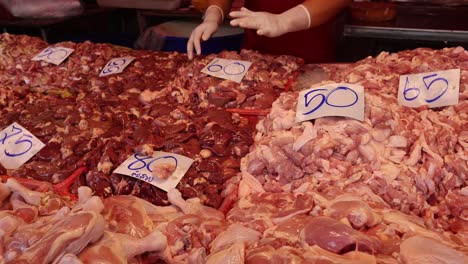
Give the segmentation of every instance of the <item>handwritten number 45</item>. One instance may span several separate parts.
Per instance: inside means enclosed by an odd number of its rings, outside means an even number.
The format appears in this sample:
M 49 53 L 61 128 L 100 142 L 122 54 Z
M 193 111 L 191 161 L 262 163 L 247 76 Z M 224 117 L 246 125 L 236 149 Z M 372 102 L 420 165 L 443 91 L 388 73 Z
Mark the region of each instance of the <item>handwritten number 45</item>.
M 32 148 L 33 144 L 31 140 L 29 139 L 33 139 L 31 135 L 22 134 L 14 143 L 16 145 L 21 145 L 26 146 L 24 151 L 16 153 L 13 153 L 9 152 L 5 147 L 4 152 L 4 154 L 9 157 L 15 157 L 20 156 L 26 153 Z M 11 138 L 18 135 L 22 133 L 22 129 L 18 128 L 13 125 L 11 130 L 11 134 L 6 133 L 4 134 L 2 139 L 0 139 L 0 144 L 5 145 L 7 139 Z
M 320 97 L 320 102 L 314 108 L 307 112 L 302 115 L 308 115 L 314 112 L 320 108 L 324 103 L 330 106 L 339 108 L 348 107 L 352 106 L 357 103 L 358 99 L 358 94 L 353 90 L 347 87 L 339 86 L 326 94 L 322 93 L 328 90 L 321 88 L 312 90 L 308 92 L 304 95 L 305 107 L 309 107 L 314 99 Z M 352 102 L 345 104 L 337 104 L 330 102 L 335 92 L 340 91 L 350 93 L 350 96 L 353 97 Z M 313 93 L 317 93 L 310 98 L 309 98 Z
M 434 96 L 434 97 L 429 99 L 427 98 L 423 99 L 428 103 L 432 103 L 440 98 L 447 92 L 448 88 L 448 83 L 447 79 L 441 77 L 433 79 L 431 78 L 437 77 L 437 74 L 432 74 L 430 75 L 424 76 L 422 79 L 426 89 L 429 91 L 433 88 L 436 83 L 441 83 L 445 85 L 445 86 L 438 95 Z M 421 92 L 419 88 L 413 87 L 408 87 L 409 83 L 409 77 L 406 77 L 406 80 L 404 89 L 403 93 L 405 100 L 410 101 L 412 101 L 419 97 L 419 96 Z

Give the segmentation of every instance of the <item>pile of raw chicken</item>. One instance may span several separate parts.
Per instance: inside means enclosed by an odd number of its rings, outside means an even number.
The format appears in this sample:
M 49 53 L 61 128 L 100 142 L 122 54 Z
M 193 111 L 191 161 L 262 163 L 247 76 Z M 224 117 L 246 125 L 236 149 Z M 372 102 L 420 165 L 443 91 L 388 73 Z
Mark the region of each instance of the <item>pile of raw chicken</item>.
M 18 170 L 2 170 L 4 183 L 0 183 L 0 263 L 333 263 L 355 264 L 368 263 L 468 263 L 468 52 L 461 48 L 448 48 L 440 50 L 420 49 L 392 54 L 385 53 L 348 65 L 322 65 L 327 81 L 363 84 L 365 88 L 365 120 L 361 122 L 347 118 L 327 117 L 301 123 L 294 123 L 298 91 L 288 91 L 296 74 L 307 69 L 299 60 L 285 56 L 273 57 L 249 51 L 221 53 L 215 56 L 253 61 L 253 67 L 241 84 L 220 80 L 199 72 L 215 55 L 186 62 L 183 54 L 127 50 L 102 44 L 58 43 L 76 49 L 74 54 L 59 67 L 29 60 L 48 44 L 33 38 L 3 34 L 0 39 L 0 124 L 2 128 L 14 122 L 24 125 L 47 145 L 48 151 L 42 151 Z M 155 149 L 191 156 L 196 162 L 178 187 L 166 193 L 121 175 L 112 174 L 113 169 L 132 152 L 151 154 Z M 399 75 L 461 68 L 459 104 L 430 110 L 426 107 L 409 108 L 398 105 L 397 96 Z M 99 78 L 99 71 L 109 59 L 118 55 L 132 55 L 138 59 L 121 75 Z M 254 127 L 242 114 L 270 108 L 269 114 Z M 57 191 L 63 182 L 72 183 L 71 194 L 64 198 Z M 71 180 L 67 177 L 77 169 L 87 173 Z M 243 108 L 233 114 L 230 108 Z

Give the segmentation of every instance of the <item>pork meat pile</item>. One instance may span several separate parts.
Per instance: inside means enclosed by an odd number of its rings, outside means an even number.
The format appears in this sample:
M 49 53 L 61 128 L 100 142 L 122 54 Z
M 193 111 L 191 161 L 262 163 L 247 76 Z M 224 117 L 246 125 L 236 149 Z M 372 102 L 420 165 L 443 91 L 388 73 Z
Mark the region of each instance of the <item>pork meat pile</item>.
M 468 146 L 466 142 L 468 130 L 468 53 L 459 47 L 437 51 L 422 49 L 394 54 L 383 53 L 376 58 L 370 58 L 351 65 L 341 73 L 331 73 L 332 80 L 338 82 L 342 81 L 362 84 L 366 89 L 364 122 L 345 118 L 327 117 L 296 124 L 294 120 L 298 94 L 293 92 L 282 94 L 274 104 L 270 114 L 257 125 L 257 134 L 250 152 L 242 162 L 241 171 L 253 176 L 267 192 L 288 193 L 310 189 L 320 192 L 330 187 L 336 187 L 343 191 L 355 191 L 359 196 L 371 195 L 390 208 L 420 217 L 426 227 L 431 230 L 456 234 L 460 231 L 460 226 L 467 227 L 467 206 Z M 453 106 L 431 109 L 425 107 L 411 108 L 400 106 L 396 97 L 399 77 L 398 73 L 415 73 L 442 70 L 452 68 L 461 68 L 460 102 Z M 403 72 L 401 64 L 409 66 Z M 397 68 L 401 71 L 397 73 L 391 69 Z

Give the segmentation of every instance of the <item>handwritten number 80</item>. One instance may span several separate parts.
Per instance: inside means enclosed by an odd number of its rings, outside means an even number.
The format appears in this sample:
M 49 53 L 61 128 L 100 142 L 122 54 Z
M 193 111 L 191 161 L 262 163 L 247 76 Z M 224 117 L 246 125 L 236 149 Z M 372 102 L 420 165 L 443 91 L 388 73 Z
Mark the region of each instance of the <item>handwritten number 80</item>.
M 429 91 L 434 84 L 438 82 L 440 83 L 444 83 L 445 87 L 440 94 L 439 94 L 433 98 L 429 99 L 425 98 L 424 100 L 428 103 L 432 103 L 440 98 L 447 92 L 448 88 L 448 83 L 447 79 L 441 77 L 433 79 L 428 84 L 426 80 L 432 78 L 437 77 L 437 74 L 430 74 L 432 75 L 425 76 L 422 78 L 425 86 L 428 91 Z M 408 87 L 409 83 L 409 77 L 406 77 L 406 80 L 403 95 L 406 101 L 412 101 L 419 97 L 419 96 L 421 92 L 419 88 L 413 87 Z
M 304 115 L 308 115 L 314 112 L 320 108 L 324 103 L 332 107 L 342 108 L 345 107 L 349 107 L 357 103 L 358 99 L 358 94 L 353 90 L 347 87 L 341 86 L 338 87 L 332 90 L 325 95 L 323 92 L 325 92 L 328 90 L 321 88 L 312 90 L 308 92 L 304 95 L 305 105 L 305 107 L 309 107 L 309 106 L 315 98 L 320 98 L 320 102 L 314 108 L 309 111 L 305 113 L 302 114 Z M 347 104 L 341 105 L 330 103 L 330 98 L 336 91 L 344 91 L 350 93 L 354 98 L 351 103 Z M 313 93 L 317 93 L 310 98 L 309 98 Z
M 151 166 L 155 161 L 165 159 L 170 159 L 174 160 L 175 164 L 175 167 L 177 167 L 178 163 L 177 159 L 175 157 L 171 156 L 166 156 L 158 157 L 158 158 L 143 156 L 145 155 L 134 154 L 134 156 L 136 160 L 129 164 L 128 167 L 129 170 L 139 170 L 145 168 L 150 172 L 153 172 Z M 149 161 L 148 163 L 146 162 Z

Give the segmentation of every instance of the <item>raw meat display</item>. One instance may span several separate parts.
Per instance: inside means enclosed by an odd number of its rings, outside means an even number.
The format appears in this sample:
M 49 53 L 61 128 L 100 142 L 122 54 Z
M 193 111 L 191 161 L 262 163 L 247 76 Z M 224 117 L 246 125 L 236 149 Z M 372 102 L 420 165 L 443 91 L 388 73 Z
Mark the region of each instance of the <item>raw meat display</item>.
M 272 56 L 244 50 L 239 53 L 225 52 L 188 61 L 183 54 L 131 50 L 104 44 L 66 42 L 53 45 L 76 49 L 69 58 L 58 66 L 30 59 L 49 44 L 35 38 L 2 34 L 0 40 L 0 129 L 17 121 L 47 145 L 19 169 L 0 169 L 0 263 L 221 263 L 377 263 L 381 264 L 446 263 L 468 263 L 468 99 L 468 52 L 462 48 L 419 49 L 391 54 L 385 53 L 347 65 L 302 65 L 301 59 L 285 56 Z M 325 117 L 299 123 L 295 122 L 298 92 L 321 81 L 361 84 L 365 89 L 364 122 L 342 117 Z M 399 105 L 397 95 L 400 75 L 460 68 L 459 104 L 435 108 L 422 107 L 412 108 Z M 133 153 L 151 155 L 156 151 L 172 152 L 192 158 L 194 162 L 177 187 L 166 192 L 142 181 L 112 172 Z M 252 61 L 252 66 L 241 84 L 212 77 L 199 71 L 216 57 Z M 99 73 L 111 58 L 133 55 L 136 59 L 121 74 L 99 77 Z M 266 114 L 256 125 L 243 113 Z M 159 167 L 162 177 L 170 167 Z
M 35 38 L 3 34 L 0 41 L 2 58 L 0 83 L 5 86 L 3 90 L 2 115 L 7 117 L 0 120 L 2 128 L 16 120 L 48 145 L 40 153 L 18 170 L 7 173 L 14 176 L 26 176 L 55 183 L 62 181 L 76 169 L 85 165 L 89 170 L 81 184 L 89 185 L 101 196 L 116 194 L 130 194 L 137 195 L 162 206 L 168 202 L 164 192 L 145 183 L 110 173 L 129 156 L 135 152 L 147 154 L 160 150 L 184 155 L 197 160 L 179 185 L 185 198 L 200 197 L 204 203 L 217 208 L 222 204 L 221 190 L 223 182 L 239 172 L 240 157 L 245 155 L 252 140 L 252 127 L 245 119 L 200 101 L 194 86 L 181 86 L 188 99 L 181 102 L 181 90 L 175 91 L 171 84 L 176 76 L 187 81 L 187 75 L 180 75 L 182 64 L 188 64 L 184 54 L 172 53 L 158 53 L 125 49 L 104 44 L 80 43 L 59 43 L 55 45 L 75 49 L 74 53 L 59 67 L 43 62 L 30 61 L 32 57 L 48 45 Z M 255 53 L 247 51 L 242 56 L 256 57 L 258 61 L 251 72 L 270 70 L 266 73 L 279 83 L 281 78 L 273 76 L 287 77 L 298 66 L 292 57 L 270 57 L 266 59 Z M 120 56 L 133 56 L 137 58 L 121 75 L 99 78 L 99 73 L 109 59 Z M 261 86 L 267 87 L 270 104 L 285 87 L 283 83 L 273 86 L 269 79 L 253 78 L 245 88 Z M 206 59 L 195 60 L 191 65 L 202 65 Z M 231 91 L 217 92 L 218 96 L 227 96 Z M 204 75 L 205 79 L 215 82 L 217 78 Z M 13 103 L 10 94 L 18 94 Z M 234 82 L 222 82 L 233 87 Z M 292 70 L 285 72 L 285 67 Z
M 223 52 L 219 54 L 207 56 L 204 58 L 185 65 L 178 70 L 177 77 L 169 85 L 169 90 L 173 93 L 181 94 L 179 102 L 185 102 L 190 100 L 194 97 L 200 99 L 201 105 L 212 104 L 222 107 L 233 108 L 243 108 L 266 109 L 270 108 L 272 103 L 278 96 L 282 92 L 290 89 L 297 75 L 300 63 L 302 65 L 302 60 L 289 56 L 270 56 L 247 50 L 242 50 L 239 55 L 235 52 Z M 234 82 L 211 77 L 200 71 L 215 58 L 250 61 L 252 65 L 240 85 Z

